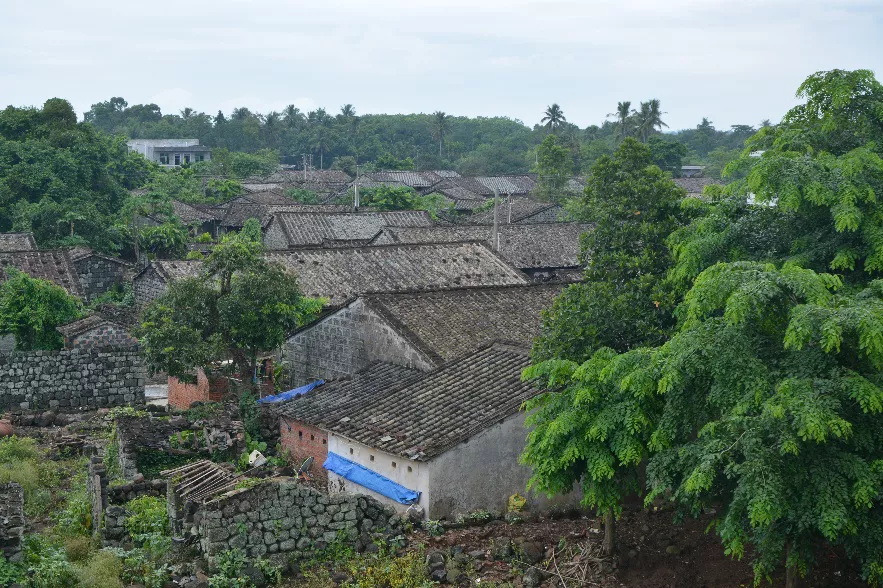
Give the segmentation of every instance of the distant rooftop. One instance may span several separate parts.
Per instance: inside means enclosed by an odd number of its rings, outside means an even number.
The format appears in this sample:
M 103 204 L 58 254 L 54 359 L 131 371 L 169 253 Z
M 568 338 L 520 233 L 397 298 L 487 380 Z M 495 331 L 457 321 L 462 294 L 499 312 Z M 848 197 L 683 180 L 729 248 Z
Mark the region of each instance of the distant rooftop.
M 67 252 L 63 250 L 30 250 L 26 251 L 0 252 L 0 284 L 8 278 L 6 268 L 15 268 L 32 277 L 49 281 L 65 289 L 69 294 L 79 297 L 83 296 L 82 287 Z
M 14 233 L 0 233 L 0 252 L 32 250 L 36 250 L 37 246 L 32 233 L 26 232 L 18 232 Z

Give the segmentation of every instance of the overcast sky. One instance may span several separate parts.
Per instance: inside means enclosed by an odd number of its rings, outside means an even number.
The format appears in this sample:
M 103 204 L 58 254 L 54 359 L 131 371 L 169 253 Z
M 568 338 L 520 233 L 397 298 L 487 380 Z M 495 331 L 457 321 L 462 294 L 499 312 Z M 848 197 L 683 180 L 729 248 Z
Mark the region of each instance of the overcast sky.
M 95 102 L 122 95 L 130 104 L 155 102 L 168 114 L 189 106 L 212 114 L 244 105 L 257 112 L 280 110 L 291 102 L 306 111 L 321 105 L 335 113 L 343 103 L 353 103 L 359 114 L 445 111 L 455 115 L 509 116 L 533 125 L 549 103 L 559 102 L 569 121 L 580 125 L 599 124 L 620 100 L 660 99 L 671 129 L 695 126 L 706 115 L 718 128 L 778 119 L 795 102 L 794 91 L 805 77 L 816 70 L 870 68 L 883 79 L 883 0 L 618 0 L 546 1 L 506 0 L 225 0 L 141 1 L 0 0 L 0 104 L 39 105 L 48 97 L 66 97 L 81 114 Z

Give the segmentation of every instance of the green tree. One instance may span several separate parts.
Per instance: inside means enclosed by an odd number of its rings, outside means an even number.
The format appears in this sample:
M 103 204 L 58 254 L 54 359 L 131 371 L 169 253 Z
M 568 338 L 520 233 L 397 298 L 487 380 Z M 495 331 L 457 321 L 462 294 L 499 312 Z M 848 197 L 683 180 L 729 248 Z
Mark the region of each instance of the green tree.
M 676 140 L 672 140 L 664 139 L 658 136 L 651 136 L 647 141 L 647 145 L 650 150 L 651 158 L 652 163 L 656 165 L 664 171 L 670 173 L 674 178 L 680 175 L 683 159 L 687 154 L 687 149 L 684 144 Z
M 187 229 L 176 220 L 172 220 L 158 225 L 142 227 L 139 231 L 139 247 L 151 255 L 169 258 L 180 258 L 186 252 L 188 233 Z
M 369 206 L 381 211 L 404 210 L 415 209 L 418 202 L 418 197 L 416 192 L 412 189 L 408 187 L 396 187 L 383 185 L 375 188 L 367 189 L 359 193 L 362 206 Z
M 538 176 L 538 183 L 537 188 L 539 197 L 547 201 L 560 201 L 564 198 L 563 190 L 571 175 L 570 160 L 570 153 L 566 146 L 561 145 L 558 136 L 549 133 L 538 148 L 536 169 Z
M 278 348 L 293 329 L 308 322 L 322 307 L 323 300 L 304 297 L 298 287 L 296 277 L 280 265 L 267 262 L 261 257 L 260 228 L 247 224 L 240 233 L 228 235 L 212 252 L 203 264 L 203 271 L 199 277 L 180 280 L 173 283 L 165 294 L 152 302 L 144 311 L 141 325 L 137 330 L 145 356 L 152 370 L 165 371 L 174 376 L 189 378 L 196 368 L 206 368 L 213 361 L 231 358 L 242 375 L 255 373 L 257 356 L 260 352 Z
M 631 101 L 624 101 L 622 102 L 618 102 L 616 112 L 606 115 L 609 117 L 615 117 L 615 124 L 619 131 L 619 136 L 620 140 L 623 140 L 630 135 L 634 126 L 634 112 L 631 108 Z
M 15 336 L 16 349 L 28 351 L 62 349 L 64 342 L 63 336 L 55 328 L 79 319 L 82 309 L 81 302 L 60 287 L 48 281 L 33 278 L 13 268 L 7 267 L 5 270 L 7 279 L 0 285 L 0 334 L 6 335 L 10 334 Z
M 566 119 L 563 112 L 557 103 L 554 103 L 547 108 L 541 121 L 542 124 L 551 132 L 556 132 L 561 125 L 566 122 Z
M 442 111 L 436 111 L 433 115 L 433 137 L 437 139 L 439 143 L 439 159 L 443 158 L 443 147 L 445 134 L 448 130 L 449 126 L 449 115 Z

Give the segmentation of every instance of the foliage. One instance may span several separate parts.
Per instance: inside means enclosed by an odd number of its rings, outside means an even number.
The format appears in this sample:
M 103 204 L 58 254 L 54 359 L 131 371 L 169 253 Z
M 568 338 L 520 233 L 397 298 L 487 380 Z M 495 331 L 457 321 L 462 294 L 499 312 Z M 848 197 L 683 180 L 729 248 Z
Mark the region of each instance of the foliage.
M 16 482 L 22 486 L 24 497 L 24 508 L 26 516 L 31 518 L 45 515 L 52 508 L 52 498 L 51 491 L 61 482 L 57 463 L 47 459 L 45 452 L 38 448 L 33 438 L 12 436 L 0 439 L 0 483 Z
M 164 295 L 152 302 L 142 313 L 142 323 L 137 331 L 146 358 L 153 371 L 166 371 L 169 375 L 186 378 L 197 368 L 208 366 L 211 361 L 231 356 L 242 374 L 250 378 L 255 373 L 257 356 L 260 351 L 278 347 L 293 329 L 303 324 L 321 309 L 322 301 L 305 297 L 300 293 L 295 276 L 285 270 L 283 266 L 267 262 L 261 258 L 260 227 L 247 222 L 241 233 L 226 235 L 222 243 L 215 247 L 203 265 L 203 273 L 198 277 L 174 281 Z
M 160 498 L 151 496 L 143 496 L 130 501 L 126 505 L 126 511 L 125 528 L 136 541 L 141 537 L 152 534 L 168 536 L 170 532 L 166 501 Z
M 291 188 L 285 193 L 296 202 L 303 204 L 319 204 L 319 199 L 318 194 L 314 191 L 305 189 Z
M 123 573 L 123 564 L 115 554 L 105 551 L 98 551 L 83 565 L 77 566 L 76 571 L 80 586 L 87 588 L 122 588 L 122 583 L 120 579 Z
M 160 472 L 170 469 L 174 469 L 190 463 L 196 459 L 193 455 L 180 455 L 172 454 L 162 450 L 147 448 L 138 448 L 135 453 L 135 459 L 138 471 L 144 475 L 147 479 L 152 480 L 160 477 Z
M 119 576 L 125 584 L 140 584 L 147 588 L 161 588 L 169 578 L 170 573 L 168 565 L 165 561 L 166 552 L 154 552 L 139 548 L 128 550 L 116 548 L 104 548 L 104 552 L 114 555 L 122 565 L 122 572 Z
M 372 556 L 350 559 L 348 570 L 352 577 L 354 585 L 358 588 L 421 588 L 430 585 L 427 567 L 422 553 L 418 551 L 413 551 L 399 557 L 394 557 L 382 552 Z
M 55 328 L 78 319 L 82 309 L 80 301 L 55 284 L 44 280 L 33 278 L 11 267 L 5 269 L 8 278 L 0 285 L 0 334 L 11 334 L 15 336 L 17 350 L 60 349 L 64 346 L 63 336 Z
M 85 561 L 90 557 L 93 546 L 92 538 L 81 535 L 66 538 L 64 541 L 64 550 L 68 561 L 76 563 Z
M 0 585 L 5 586 L 20 582 L 23 577 L 23 571 L 20 566 L 7 560 L 5 556 L 0 555 Z
M 260 410 L 257 403 L 258 398 L 254 393 L 249 390 L 244 390 L 241 394 L 239 400 L 239 406 L 240 418 L 242 421 L 245 432 L 250 436 L 255 439 L 259 436 L 260 428 Z
M 536 169 L 538 176 L 538 196 L 544 200 L 558 202 L 564 199 L 563 190 L 572 174 L 568 148 L 562 145 L 560 140 L 555 134 L 549 134 L 537 149 L 537 162 Z
M 248 562 L 247 558 L 243 552 L 237 549 L 223 552 L 217 556 L 216 564 L 217 568 L 217 573 L 209 578 L 209 584 L 210 588 L 245 588 L 252 585 L 249 578 L 243 574 L 243 570 Z
M 52 517 L 55 524 L 54 531 L 63 536 L 73 538 L 78 536 L 82 537 L 90 534 L 92 527 L 92 505 L 88 493 L 86 479 L 87 472 L 85 467 L 81 467 L 71 480 L 71 485 L 64 494 L 64 504 L 53 513 Z
M 28 566 L 28 574 L 24 581 L 24 585 L 28 588 L 66 588 L 76 584 L 76 570 L 67 559 L 62 548 L 39 540 L 33 540 L 25 544 L 24 560 Z
M 650 156 L 652 163 L 664 171 L 669 173 L 676 178 L 680 175 L 683 159 L 687 154 L 687 148 L 684 144 L 677 141 L 667 140 L 657 135 L 653 135 L 647 141 L 647 145 L 650 150 Z M 706 173 L 706 177 L 716 177 Z M 719 169 L 716 178 L 721 174 Z
M 188 239 L 188 232 L 179 222 L 170 221 L 154 226 L 147 226 L 140 229 L 138 237 L 140 246 L 150 255 L 157 255 L 172 258 L 180 258 L 185 252 Z

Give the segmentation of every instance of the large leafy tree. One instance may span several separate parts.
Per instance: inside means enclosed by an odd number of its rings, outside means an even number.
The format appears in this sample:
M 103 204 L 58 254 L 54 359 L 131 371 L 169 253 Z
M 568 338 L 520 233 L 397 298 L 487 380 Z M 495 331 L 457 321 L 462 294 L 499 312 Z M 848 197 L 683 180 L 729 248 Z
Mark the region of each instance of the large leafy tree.
M 538 177 L 537 191 L 541 199 L 548 201 L 557 201 L 563 199 L 563 190 L 571 175 L 571 162 L 569 150 L 564 146 L 556 135 L 549 133 L 538 148 L 536 169 Z
M 6 279 L 0 286 L 0 334 L 10 334 L 15 337 L 16 349 L 23 350 L 46 350 L 61 349 L 64 343 L 62 335 L 55 328 L 67 324 L 79 318 L 82 310 L 81 302 L 60 287 L 48 281 L 33 278 L 24 273 L 12 268 L 6 268 Z
M 602 409 L 626 395 L 639 404 L 643 418 L 630 420 L 633 439 L 644 442 L 649 497 L 670 495 L 676 506 L 689 515 L 713 506 L 717 514 L 713 523 L 728 553 L 741 557 L 750 547 L 758 580 L 785 566 L 787 587 L 809 571 L 823 545 L 839 546 L 856 561 L 870 583 L 883 583 L 883 379 L 880 374 L 883 367 L 883 219 L 876 196 L 883 192 L 883 88 L 868 71 L 834 71 L 810 75 L 797 92 L 807 102 L 791 110 L 777 127 L 764 127 L 749 141 L 743 157 L 727 167 L 745 175 L 717 193 L 703 216 L 668 239 L 676 263 L 668 280 L 675 292 L 687 290 L 678 309 L 678 326 L 662 345 L 640 347 L 615 355 L 603 349 L 554 384 L 565 391 L 575 387 L 599 389 Z M 608 479 L 621 479 L 634 471 L 635 461 L 612 446 L 606 461 Z M 576 428 L 560 442 L 582 447 L 585 428 Z M 598 426 L 608 427 L 622 422 L 620 412 L 603 419 Z M 540 442 L 555 442 L 539 425 L 534 432 Z M 551 368 L 540 365 L 534 370 L 547 378 Z M 574 412 L 572 401 L 559 414 Z M 762 158 L 749 154 L 764 149 Z
M 304 297 L 298 287 L 296 277 L 280 265 L 267 262 L 261 258 L 260 228 L 250 221 L 239 234 L 229 236 L 215 248 L 205 262 L 200 276 L 174 282 L 166 293 L 154 301 L 145 309 L 138 332 L 144 353 L 152 369 L 183 378 L 191 378 L 194 369 L 207 367 L 211 362 L 223 359 L 232 359 L 242 375 L 253 375 L 259 353 L 280 347 L 289 332 L 312 318 L 322 308 L 322 300 Z
M 666 236 L 685 222 L 686 214 L 679 205 L 684 194 L 665 173 L 651 163 L 651 150 L 634 139 L 627 138 L 612 157 L 604 156 L 596 162 L 582 198 L 571 210 L 576 217 L 595 224 L 583 237 L 584 282 L 567 287 L 545 316 L 543 333 L 534 346 L 534 364 L 524 376 L 537 379 L 550 391 L 528 402 L 530 433 L 523 460 L 533 468 L 532 487 L 548 492 L 564 492 L 579 483 L 583 492 L 583 503 L 605 515 L 605 551 L 614 549 L 615 517 L 620 514 L 623 496 L 641 491 L 638 467 L 647 457 L 649 415 L 656 413 L 654 394 L 634 397 L 628 389 L 612 385 L 616 371 L 606 368 L 610 358 L 633 347 L 661 342 L 673 327 L 672 296 L 663 282 L 673 261 L 665 244 Z

